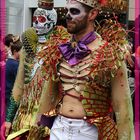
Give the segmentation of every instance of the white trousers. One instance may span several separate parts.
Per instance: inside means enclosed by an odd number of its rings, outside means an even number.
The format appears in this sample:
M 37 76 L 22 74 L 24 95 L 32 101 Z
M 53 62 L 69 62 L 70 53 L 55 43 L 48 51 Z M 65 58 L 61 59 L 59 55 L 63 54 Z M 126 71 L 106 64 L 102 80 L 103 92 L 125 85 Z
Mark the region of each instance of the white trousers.
M 51 129 L 50 136 L 50 140 L 98 140 L 98 132 L 96 126 L 92 125 L 91 125 L 82 119 L 75 119 L 67 118 L 63 116 L 59 116 L 61 115 L 57 116 Z

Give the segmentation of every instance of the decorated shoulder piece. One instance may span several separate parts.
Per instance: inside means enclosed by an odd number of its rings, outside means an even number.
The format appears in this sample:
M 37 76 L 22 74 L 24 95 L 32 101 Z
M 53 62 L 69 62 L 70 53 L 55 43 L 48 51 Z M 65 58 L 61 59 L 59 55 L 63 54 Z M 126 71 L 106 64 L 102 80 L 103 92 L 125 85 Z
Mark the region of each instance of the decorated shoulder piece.
M 116 19 L 114 20 L 108 19 L 110 20 L 104 20 L 99 23 L 97 27 L 96 25 L 96 30 L 102 37 L 102 38 L 108 42 L 108 44 L 101 47 L 103 48 L 101 52 L 100 53 L 99 57 L 106 61 L 105 66 L 103 67 L 108 68 L 107 67 L 109 68 L 111 72 L 111 76 L 113 77 L 111 82 L 113 81 L 112 91 L 115 95 L 115 103 L 113 104 L 114 114 L 115 112 L 116 117 L 116 121 L 118 134 L 118 138 L 116 138 L 120 140 L 124 139 L 131 140 L 134 134 L 133 133 L 133 120 L 132 103 L 130 97 L 129 90 L 130 92 L 127 82 L 127 76 L 126 67 L 124 62 L 122 62 L 124 59 L 124 54 L 125 54 L 127 50 L 126 45 L 128 44 L 127 39 L 127 30 L 124 29 L 120 23 L 118 23 Z M 125 109 L 122 113 L 120 108 L 119 112 L 118 110 L 120 103 Z M 117 93 L 121 93 L 122 94 L 121 98 L 125 98 L 124 100 L 118 101 L 117 98 L 120 98 L 120 94 Z M 126 85 L 125 86 L 122 84 L 126 83 Z M 114 90 L 117 89 L 117 91 Z M 118 108 L 116 109 L 114 109 L 114 108 Z M 102 65 L 103 66 L 103 62 Z
M 33 73 L 36 73 L 34 72 L 34 68 L 36 61 L 35 63 L 36 59 L 35 58 L 37 54 L 38 40 L 38 35 L 36 34 L 36 30 L 33 28 L 29 28 L 24 32 L 22 34 L 22 43 L 23 41 L 24 48 L 26 55 L 24 63 L 24 67 L 25 75 L 24 80 L 25 84 L 29 83 L 32 79 L 34 75 Z
M 38 58 L 39 62 L 42 58 L 43 62 L 43 70 L 44 68 L 43 72 L 46 80 L 47 79 L 50 77 L 54 78 L 55 80 L 56 76 L 55 78 L 56 72 L 56 66 L 58 62 L 58 61 L 61 57 L 61 54 L 58 48 L 58 46 L 61 44 L 65 44 L 63 43 L 69 42 L 69 41 L 71 38 L 70 33 L 69 35 L 67 31 L 64 27 L 60 26 L 56 26 L 53 30 L 48 38 L 46 43 L 45 44 L 46 48 L 45 46 L 43 50 L 38 53 L 38 56 L 39 60 Z
M 38 37 L 36 33 L 36 30 L 34 28 L 30 28 L 26 30 L 22 35 L 22 40 L 24 47 L 25 50 L 27 54 L 28 59 L 30 56 L 30 58 L 34 58 L 36 51 L 36 49 L 38 41 Z
M 36 52 L 37 43 L 37 39 L 38 39 L 34 28 L 28 28 L 22 35 L 22 40 L 24 47 L 20 56 L 20 62 L 16 79 L 12 93 L 11 99 L 10 100 L 10 104 L 7 110 L 6 115 L 6 121 L 8 122 L 12 122 L 15 116 L 15 114 L 18 108 L 20 100 L 23 94 L 24 84 L 24 83 L 26 80 L 28 74 L 27 70 L 29 65 L 25 65 L 27 64 L 27 62 L 31 65 Z
M 121 61 L 125 60 L 124 59 L 124 55 L 127 50 L 126 48 L 127 40 L 127 31 L 123 28 L 121 24 L 116 21 L 118 20 L 114 20 L 110 19 L 108 20 L 106 19 L 102 21 L 97 25 L 94 26 L 96 26 L 96 30 L 107 43 L 103 46 L 103 52 L 100 52 L 100 56 L 102 53 L 105 59 L 108 59 L 108 65 L 110 65 L 112 77 L 114 77 L 116 73 L 116 71 L 121 65 Z

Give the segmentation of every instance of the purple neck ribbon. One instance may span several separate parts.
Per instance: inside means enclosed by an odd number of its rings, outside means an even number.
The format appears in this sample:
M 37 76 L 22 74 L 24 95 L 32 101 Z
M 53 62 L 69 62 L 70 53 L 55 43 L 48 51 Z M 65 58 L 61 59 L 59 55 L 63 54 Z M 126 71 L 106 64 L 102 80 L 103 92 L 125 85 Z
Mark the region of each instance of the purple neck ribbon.
M 96 35 L 94 31 L 93 31 L 89 33 L 84 36 L 81 40 L 76 43 L 75 47 L 72 47 L 72 43 L 73 43 L 75 42 L 70 43 L 72 42 L 68 42 L 64 44 L 62 44 L 59 46 L 59 50 L 60 50 L 63 56 L 68 62 L 71 66 L 78 64 L 80 61 L 82 59 L 87 56 L 87 55 L 91 53 L 91 51 L 86 45 L 90 43 L 96 39 Z M 74 34 L 73 36 L 73 41 L 74 39 Z

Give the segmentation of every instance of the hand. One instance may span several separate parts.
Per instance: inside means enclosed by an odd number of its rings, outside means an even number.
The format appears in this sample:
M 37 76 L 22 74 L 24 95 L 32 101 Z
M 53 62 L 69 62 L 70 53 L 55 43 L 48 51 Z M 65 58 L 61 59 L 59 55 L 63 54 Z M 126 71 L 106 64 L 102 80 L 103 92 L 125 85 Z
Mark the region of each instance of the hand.
M 40 124 L 41 114 L 37 114 L 37 115 L 34 126 L 39 126 Z
M 4 140 L 6 136 L 7 137 L 8 136 L 12 125 L 11 122 L 4 122 L 1 127 L 1 138 Z
M 5 122 L 5 136 L 7 137 L 9 135 L 11 127 L 12 127 L 12 123 L 10 122 Z

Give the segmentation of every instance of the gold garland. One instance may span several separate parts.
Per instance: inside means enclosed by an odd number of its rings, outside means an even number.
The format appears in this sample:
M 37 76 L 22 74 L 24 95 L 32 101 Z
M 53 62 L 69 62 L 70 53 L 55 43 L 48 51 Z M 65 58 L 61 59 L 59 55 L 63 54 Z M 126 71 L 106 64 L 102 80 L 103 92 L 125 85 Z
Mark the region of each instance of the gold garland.
M 120 13 L 121 12 L 127 12 L 128 8 L 128 1 L 126 0 L 107 0 L 106 4 L 102 7 L 103 11 L 108 11 Z

